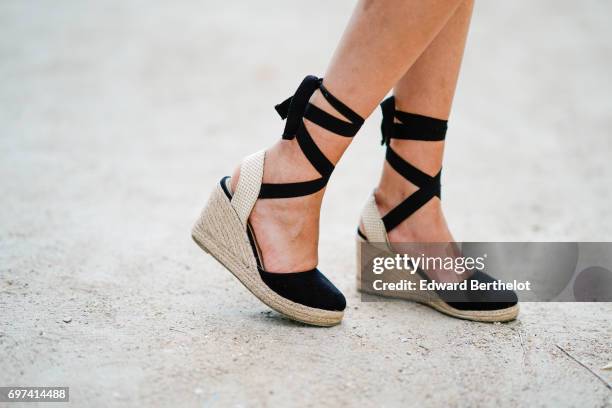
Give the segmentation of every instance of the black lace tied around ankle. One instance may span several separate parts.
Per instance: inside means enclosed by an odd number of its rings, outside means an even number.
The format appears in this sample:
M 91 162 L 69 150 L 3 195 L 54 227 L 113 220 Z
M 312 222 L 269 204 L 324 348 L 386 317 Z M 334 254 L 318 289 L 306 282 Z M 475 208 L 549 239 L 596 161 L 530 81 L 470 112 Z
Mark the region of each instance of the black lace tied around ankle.
M 317 179 L 303 182 L 277 184 L 262 183 L 259 198 L 286 198 L 303 196 L 315 193 L 325 187 L 334 169 L 334 164 L 321 152 L 304 125 L 304 119 L 343 137 L 353 137 L 363 124 L 364 119 L 331 94 L 322 84 L 323 80 L 314 76 L 307 76 L 299 86 L 294 95 L 274 107 L 282 119 L 286 119 L 286 124 L 283 133 L 282 138 L 287 140 L 296 139 L 304 155 L 321 176 Z M 349 121 L 339 119 L 315 106 L 308 101 L 317 88 L 332 107 Z
M 408 181 L 415 185 L 418 189 L 385 215 L 382 219 L 387 231 L 390 231 L 428 202 L 435 197 L 441 198 L 441 170 L 433 177 L 415 167 L 399 156 L 390 146 L 390 139 L 396 139 L 426 141 L 441 141 L 445 139 L 447 127 L 447 121 L 401 111 L 396 111 L 394 97 L 389 97 L 381 105 L 383 116 L 381 127 L 382 137 L 382 144 L 387 144 L 386 159 L 393 169 Z

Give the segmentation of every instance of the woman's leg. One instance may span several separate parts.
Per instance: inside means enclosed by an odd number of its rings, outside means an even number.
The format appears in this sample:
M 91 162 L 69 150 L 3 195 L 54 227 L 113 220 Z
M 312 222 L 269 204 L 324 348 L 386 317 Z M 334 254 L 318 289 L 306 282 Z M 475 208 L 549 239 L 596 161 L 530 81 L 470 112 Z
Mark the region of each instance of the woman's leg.
M 447 23 L 423 53 L 394 87 L 396 110 L 447 120 L 450 113 L 473 8 L 473 0 L 464 0 Z M 391 242 L 449 242 L 454 241 L 443 216 L 440 199 L 434 198 L 388 233 Z M 403 159 L 432 176 L 436 175 L 442 166 L 444 141 L 424 141 L 391 139 L 391 146 Z M 383 173 L 376 192 L 376 201 L 381 213 L 385 214 L 418 188 L 407 181 L 385 161 Z
M 447 22 L 461 2 L 460 0 L 360 0 L 338 46 L 325 76 L 324 85 L 339 99 L 363 117 L 369 116 L 381 100 L 414 62 Z M 317 265 L 317 256 L 319 213 L 324 190 L 310 196 L 284 199 L 263 199 L 257 201 L 249 219 L 254 230 L 263 257 L 265 270 L 272 272 L 308 271 Z M 282 183 L 311 180 L 321 177 L 304 156 L 295 139 L 279 141 L 267 151 L 264 172 L 264 183 Z M 335 164 L 348 146 L 350 139 L 340 137 L 317 126 L 307 122 L 306 126 L 315 142 L 328 159 Z M 340 116 L 317 91 L 311 99 L 313 104 L 333 115 Z M 235 189 L 239 174 L 237 169 L 232 177 L 231 188 Z

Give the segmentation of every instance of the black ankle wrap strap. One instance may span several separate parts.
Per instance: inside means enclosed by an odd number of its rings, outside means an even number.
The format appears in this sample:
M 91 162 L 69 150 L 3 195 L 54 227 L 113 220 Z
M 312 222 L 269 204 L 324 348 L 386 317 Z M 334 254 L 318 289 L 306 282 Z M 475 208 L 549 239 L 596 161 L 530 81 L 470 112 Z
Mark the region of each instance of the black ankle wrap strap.
M 405 112 L 395 110 L 395 101 L 393 95 L 381 103 L 381 107 L 383 114 L 383 118 L 381 126 L 382 139 L 381 144 L 388 144 L 391 138 L 410 140 L 435 141 L 441 141 L 445 139 L 447 128 L 447 121 L 416 114 Z M 399 123 L 395 122 L 395 118 L 399 119 Z
M 398 155 L 389 144 L 392 138 L 407 140 L 432 141 L 444 141 L 447 128 L 447 121 L 401 111 L 396 111 L 394 97 L 389 97 L 381 105 L 383 116 L 381 128 L 382 136 L 382 144 L 387 144 L 386 159 L 391 167 L 407 180 L 417 186 L 418 190 L 409 196 L 402 202 L 386 214 L 382 219 L 388 233 L 389 232 L 434 197 L 441 198 L 441 170 L 433 177 L 416 168 Z M 394 120 L 399 119 L 399 124 Z
M 277 184 L 263 183 L 260 190 L 259 198 L 286 198 L 303 196 L 315 193 L 325 187 L 334 169 L 334 165 L 323 153 L 316 144 L 305 127 L 303 118 L 325 129 L 344 137 L 353 137 L 363 124 L 364 119 L 331 94 L 322 84 L 323 79 L 311 75 L 305 77 L 293 96 L 274 107 L 282 119 L 287 119 L 282 138 L 288 140 L 296 138 L 297 142 L 305 156 L 321 176 L 319 179 L 302 182 Z M 318 88 L 322 95 L 333 108 L 350 121 L 349 122 L 337 118 L 308 102 L 312 95 Z

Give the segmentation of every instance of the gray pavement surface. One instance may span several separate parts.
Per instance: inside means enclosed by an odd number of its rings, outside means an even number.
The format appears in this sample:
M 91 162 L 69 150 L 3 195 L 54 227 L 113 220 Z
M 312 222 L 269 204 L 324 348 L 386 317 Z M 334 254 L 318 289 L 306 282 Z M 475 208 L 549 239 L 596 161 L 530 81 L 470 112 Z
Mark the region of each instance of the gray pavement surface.
M 611 407 L 611 392 L 594 373 L 610 384 L 612 372 L 601 369 L 612 360 L 612 304 L 524 304 L 518 322 L 490 325 L 453 320 L 414 303 L 363 303 L 354 288 L 354 232 L 361 205 L 379 176 L 383 151 L 378 142 L 378 112 L 367 122 L 334 174 L 323 209 L 319 265 L 347 296 L 349 305 L 343 325 L 329 329 L 312 328 L 289 322 L 257 301 L 229 274 L 190 241 L 190 228 L 213 184 L 247 154 L 272 143 L 280 136 L 282 125 L 271 107 L 291 94 L 305 73 L 322 74 L 352 7 L 352 2 L 147 1 L 45 2 L 6 0 L 0 2 L 0 369 L 0 385 L 70 385 L 71 406 L 527 406 Z M 611 171 L 612 87 L 612 3 L 604 1 L 549 1 L 478 2 L 450 128 L 443 180 L 445 210 L 455 236 L 460 240 L 557 241 L 612 241 Z M 590 369 L 592 373 L 562 352 L 560 346 Z

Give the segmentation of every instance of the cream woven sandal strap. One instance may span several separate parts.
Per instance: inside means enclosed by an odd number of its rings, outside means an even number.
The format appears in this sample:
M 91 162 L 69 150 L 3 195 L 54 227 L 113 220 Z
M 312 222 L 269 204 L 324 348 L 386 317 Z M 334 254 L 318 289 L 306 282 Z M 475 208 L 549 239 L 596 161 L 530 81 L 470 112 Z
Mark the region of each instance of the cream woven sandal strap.
M 369 242 L 378 243 L 387 243 L 388 241 L 386 229 L 379 212 L 376 204 L 374 194 L 371 194 L 367 201 L 363 210 L 362 211 L 362 221 L 366 236 Z
M 239 178 L 237 186 L 230 203 L 238 215 L 242 223 L 246 228 L 248 218 L 259 195 L 263 177 L 265 155 L 265 151 L 263 150 L 246 157 L 241 165 Z

